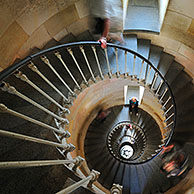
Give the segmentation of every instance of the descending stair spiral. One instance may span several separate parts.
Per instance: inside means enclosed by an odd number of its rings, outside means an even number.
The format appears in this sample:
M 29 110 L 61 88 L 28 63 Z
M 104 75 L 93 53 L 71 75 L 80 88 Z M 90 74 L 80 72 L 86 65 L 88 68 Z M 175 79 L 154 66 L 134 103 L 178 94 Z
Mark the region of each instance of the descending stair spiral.
M 76 149 L 72 156 L 78 155 L 83 146 L 86 161 L 85 166 L 81 169 L 85 175 L 89 174 L 86 168 L 99 170 L 101 174 L 99 181 L 104 188 L 109 189 L 114 182 L 123 186 L 123 194 L 129 194 L 144 193 L 148 194 L 166 191 L 180 180 L 168 180 L 160 171 L 160 157 L 156 155 L 161 151 L 161 146 L 167 143 L 173 128 L 174 114 L 174 107 L 171 108 L 172 101 L 169 90 L 166 89 L 167 87 L 154 70 L 144 62 L 130 53 L 125 52 L 125 48 L 121 48 L 115 55 L 114 45 L 108 46 L 107 50 L 108 62 L 107 60 L 105 50 L 101 50 L 98 43 L 88 43 L 84 45 L 77 43 L 63 47 L 51 49 L 48 53 L 43 51 L 41 54 L 33 55 L 21 64 L 20 69 L 23 72 L 29 73 L 29 77 L 48 92 L 52 96 L 65 107 L 71 109 L 70 113 L 61 114 L 71 122 L 66 125 L 66 130 L 71 130 L 72 137 L 68 141 L 76 144 Z M 152 62 L 155 68 L 157 68 L 167 80 L 175 95 L 179 110 L 178 114 L 179 120 L 175 137 L 180 140 L 185 134 L 180 138 L 179 133 L 182 129 L 183 125 L 188 122 L 190 129 L 192 125 L 192 117 L 188 117 L 188 111 L 192 111 L 193 103 L 192 99 L 194 90 L 191 82 L 191 78 L 184 72 L 181 65 L 173 61 L 173 57 L 163 52 L 161 48 L 150 44 L 150 41 L 141 39 L 137 41 L 137 37 L 128 35 L 126 38 L 136 40 L 136 51 Z M 120 93 L 114 98 L 109 94 L 108 98 L 110 103 L 103 101 L 103 93 L 95 93 L 93 86 L 106 87 L 105 90 L 110 91 L 106 82 L 115 83 L 119 83 L 118 89 L 114 84 L 116 90 L 124 87 L 120 85 L 122 81 L 128 83 L 144 84 L 148 93 L 153 96 L 157 102 L 159 111 L 165 113 L 164 115 L 160 114 L 159 119 L 157 114 L 153 110 L 147 111 L 145 106 L 140 107 L 138 116 L 130 115 L 127 106 L 123 106 L 120 99 Z M 10 104 L 11 108 L 33 111 L 28 115 L 47 120 L 46 114 L 39 112 L 27 103 L 19 99 L 14 105 L 14 100 L 1 91 L 1 103 Z M 26 61 L 31 61 L 55 84 L 66 97 L 61 100 L 61 96 L 53 92 L 35 73 L 28 69 Z M 35 92 L 33 92 L 29 86 L 23 85 L 12 75 L 4 80 L 12 85 L 16 83 L 18 89 L 30 96 L 38 100 L 49 108 L 52 108 L 53 104 L 47 101 Z M 95 118 L 100 108 L 93 104 L 93 99 L 99 99 L 98 105 L 103 105 L 107 103 L 111 113 L 107 118 L 104 123 L 100 123 Z M 57 72 L 61 73 L 61 77 L 67 82 L 70 89 L 66 88 L 53 73 L 45 63 L 48 60 L 55 67 Z M 74 125 L 78 120 L 73 120 L 75 113 L 81 121 L 83 116 L 90 121 L 88 127 Z M 60 53 L 76 80 L 76 84 L 67 71 L 56 57 Z M 94 75 L 88 69 L 87 64 L 85 59 L 80 51 L 80 44 L 85 50 L 88 61 L 92 64 L 96 64 L 92 68 Z M 12 155 L 6 156 L 8 160 L 14 160 L 14 156 L 19 155 L 18 151 L 21 144 L 17 144 L 17 147 L 10 146 L 12 150 Z M 11 123 L 8 117 L 4 116 L 0 120 L 5 129 L 4 122 L 9 123 L 8 129 L 12 128 Z M 81 74 L 71 56 L 72 51 L 83 72 L 85 77 Z M 181 94 L 184 93 L 191 104 L 182 106 L 183 98 Z M 19 123 L 15 122 L 16 127 L 25 126 L 24 130 L 29 128 L 29 123 Z M 99 61 L 96 61 L 91 45 L 95 46 L 97 55 Z M 132 130 L 124 130 L 129 124 L 132 125 Z M 26 130 L 29 134 L 31 133 L 36 135 L 37 131 Z M 103 73 L 99 73 L 98 64 L 101 66 Z M 18 66 L 8 72 L 13 72 L 20 68 Z M 81 97 L 85 106 L 81 106 L 82 101 L 76 102 Z M 60 115 L 60 111 L 53 108 L 54 112 Z M 85 91 L 88 91 L 86 100 L 84 99 Z M 116 57 L 118 57 L 119 65 L 117 70 L 117 62 Z M 159 126 L 160 119 L 164 126 Z M 41 152 L 46 153 L 46 148 Z M 133 61 L 135 61 L 135 65 L 133 69 Z M 89 94 L 94 93 L 93 98 Z M 55 140 L 55 138 L 50 134 L 51 138 Z M 110 67 L 106 66 L 109 61 Z M 42 154 L 37 154 L 37 158 L 41 155 Z M 143 51 L 140 49 L 147 48 Z M 56 188 L 55 192 L 60 189 Z M 54 121 L 49 117 L 50 121 Z M 149 101 L 147 103 L 154 103 Z M 25 183 L 20 182 L 21 185 Z

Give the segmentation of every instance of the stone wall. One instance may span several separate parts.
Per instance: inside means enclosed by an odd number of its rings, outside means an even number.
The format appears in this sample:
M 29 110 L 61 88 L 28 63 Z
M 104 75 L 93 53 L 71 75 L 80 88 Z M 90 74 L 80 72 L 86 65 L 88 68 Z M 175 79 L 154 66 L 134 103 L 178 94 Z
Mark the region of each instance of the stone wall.
M 13 63 L 16 58 L 23 58 L 30 53 L 31 50 L 35 47 L 39 49 L 43 48 L 46 43 L 52 39 L 58 41 L 62 38 L 69 33 L 76 35 L 88 29 L 88 11 L 87 0 L 33 0 L 35 1 L 27 0 L 10 0 L 9 3 L 6 1 L 1 1 L 0 4 L 0 51 L 0 71 L 8 66 Z

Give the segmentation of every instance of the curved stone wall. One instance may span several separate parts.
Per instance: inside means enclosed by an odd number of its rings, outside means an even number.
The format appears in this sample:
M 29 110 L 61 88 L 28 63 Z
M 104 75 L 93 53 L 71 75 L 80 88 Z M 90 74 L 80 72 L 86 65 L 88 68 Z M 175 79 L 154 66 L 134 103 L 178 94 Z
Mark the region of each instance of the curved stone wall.
M 0 20 L 0 59 L 1 63 L 0 66 L 0 70 L 4 69 L 8 66 L 13 63 L 16 58 L 24 58 L 34 48 L 42 49 L 46 43 L 53 39 L 58 42 L 62 38 L 69 33 L 73 33 L 75 36 L 80 33 L 88 29 L 88 14 L 89 14 L 86 0 L 43 0 L 44 1 L 36 0 L 33 1 L 29 0 L 19 0 L 15 1 L 11 0 L 9 2 L 5 1 L 0 1 L 0 13 L 1 11 Z

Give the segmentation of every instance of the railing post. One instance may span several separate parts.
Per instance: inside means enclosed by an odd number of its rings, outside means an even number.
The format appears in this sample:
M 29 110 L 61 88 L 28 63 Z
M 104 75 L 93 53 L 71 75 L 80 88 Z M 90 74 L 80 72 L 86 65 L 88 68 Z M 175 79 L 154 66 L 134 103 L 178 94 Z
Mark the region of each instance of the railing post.
M 83 185 L 87 182 L 90 181 L 88 185 L 90 187 L 92 186 L 93 182 L 97 180 L 100 174 L 100 173 L 94 170 L 92 170 L 91 174 L 87 177 L 70 186 L 56 193 L 57 194 L 68 194 L 72 192 Z
M 63 79 L 53 67 L 46 56 L 41 56 L 41 60 L 47 65 L 48 65 L 48 66 L 55 74 L 61 82 L 62 82 L 72 95 L 75 95 L 73 91 L 71 89 Z
M 109 79 L 110 78 L 112 77 L 111 68 L 110 70 L 110 65 L 108 57 L 107 48 L 104 48 L 105 56 L 106 56 L 106 60 L 108 68 Z
M 64 149 L 69 151 L 70 150 L 72 151 L 76 148 L 71 144 L 67 144 L 65 145 L 50 141 L 37 138 L 29 136 L 18 134 L 19 133 L 9 132 L 4 130 L 0 130 L 0 135 L 5 136 L 12 138 L 20 139 L 22 140 L 29 141 L 41 144 L 43 144 L 56 147 Z M 70 148 L 71 146 L 71 150 Z
M 62 130 L 58 130 L 58 129 L 52 126 L 51 126 L 39 121 L 27 116 L 12 110 L 7 107 L 3 104 L 0 104 L 0 112 L 6 113 L 16 116 L 29 122 L 31 122 L 47 129 L 51 130 L 55 132 L 61 136 L 66 137 L 64 138 L 70 137 L 70 133 L 67 131 Z
M 80 46 L 80 49 L 83 55 L 89 70 L 91 75 L 94 82 L 96 82 L 96 80 L 93 73 L 91 68 L 89 62 L 85 53 L 85 51 L 83 47 L 84 46 Z
M 142 79 L 141 77 L 143 69 L 144 61 L 145 60 L 142 60 L 140 73 L 139 77 L 139 81 L 143 80 Z
M 166 104 L 168 103 L 171 98 L 171 95 L 166 101 L 162 107 L 162 109 L 165 109 Z
M 152 83 L 151 90 L 153 90 L 156 80 L 158 76 L 158 75 L 157 71 L 154 76 L 154 79 Z
M 71 48 L 68 48 L 67 50 L 73 59 L 82 77 L 86 85 L 88 85 L 88 82 L 85 77 L 76 59 Z
M 121 186 L 118 184 L 113 184 L 113 185 L 110 191 L 110 194 L 122 194 L 122 192 L 123 186 Z
M 126 79 L 127 75 L 127 51 L 125 51 L 125 69 L 124 76 Z
M 161 103 L 163 98 L 168 90 L 168 88 L 166 88 L 159 101 L 159 103 Z
M 56 165 L 69 164 L 73 163 L 74 164 L 76 160 L 74 159 L 72 160 L 49 160 L 33 161 L 22 161 L 6 162 L 0 162 L 0 169 L 3 169 L 8 168 L 6 169 L 15 168 L 21 168 L 34 167 L 47 166 Z
M 52 116 L 58 120 L 60 121 L 68 124 L 69 122 L 68 120 L 61 117 L 60 117 L 51 111 L 47 109 L 41 105 L 29 98 L 16 90 L 16 87 L 15 89 L 12 85 L 11 87 L 8 83 L 3 82 L 1 86 L 2 91 L 5 91 L 11 94 L 13 94 L 19 97 L 32 104 L 43 111 Z
M 135 65 L 136 59 L 136 55 L 134 55 L 133 68 L 133 76 L 132 76 L 134 80 L 135 76 L 134 73 L 135 75 Z
M 120 73 L 119 72 L 118 58 L 118 48 L 115 47 L 115 51 L 116 59 L 116 74 L 118 78 Z
M 65 112 L 68 112 L 69 114 L 69 110 L 65 108 L 62 106 L 47 94 L 41 89 L 31 81 L 30 81 L 28 77 L 20 71 L 17 71 L 15 74 L 15 76 L 19 79 L 20 79 L 25 82 L 27 83 L 41 94 L 44 96 L 59 108 Z
M 101 79 L 102 79 L 103 81 L 104 77 L 102 73 L 101 67 L 99 61 L 96 51 L 96 48 L 93 46 L 91 46 L 92 49 L 94 53 L 97 64 L 100 74 Z
M 80 85 L 79 85 L 74 77 L 65 63 L 62 58 L 61 54 L 57 51 L 54 53 L 56 57 L 60 60 L 66 70 L 69 74 L 72 79 L 78 88 L 80 91 L 81 89 Z
M 78 155 L 75 159 L 74 165 L 72 169 L 73 171 L 77 171 L 76 170 L 80 165 L 81 167 L 81 165 L 84 160 L 85 159 L 79 156 Z
M 164 81 L 162 80 L 161 79 L 160 85 L 159 85 L 155 94 L 155 96 L 157 96 L 160 89 Z
M 62 94 L 60 90 L 59 90 L 45 77 L 38 69 L 33 63 L 34 62 L 29 62 L 28 67 L 29 68 L 36 73 L 49 85 L 51 86 L 49 87 L 51 87 L 66 101 L 68 101 L 68 99 Z

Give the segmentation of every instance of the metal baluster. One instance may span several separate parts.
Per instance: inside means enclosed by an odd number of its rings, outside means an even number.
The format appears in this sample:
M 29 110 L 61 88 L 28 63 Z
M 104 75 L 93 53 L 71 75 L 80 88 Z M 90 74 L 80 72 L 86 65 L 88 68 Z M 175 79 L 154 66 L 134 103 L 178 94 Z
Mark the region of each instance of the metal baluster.
M 22 161 L 6 162 L 0 162 L 0 167 L 1 169 L 18 168 L 36 167 L 45 166 L 60 165 L 69 164 L 77 162 L 77 160 L 75 159 L 71 160 L 48 160 L 32 161 Z
M 6 91 L 7 92 L 15 95 L 34 105 L 35 106 L 48 114 L 49 114 L 58 120 L 65 123 L 69 123 L 69 121 L 68 120 L 61 117 L 60 117 L 44 107 L 39 104 L 26 96 L 19 92 L 12 86 L 11 86 L 7 83 L 3 82 L 1 85 L 1 87 L 2 91 Z
M 36 73 L 48 84 L 62 97 L 65 101 L 69 101 L 68 100 L 55 86 L 43 75 L 33 63 L 34 62 L 30 62 L 28 65 L 29 68 Z
M 133 80 L 135 77 L 134 73 L 135 75 L 135 65 L 136 59 L 136 55 L 134 55 L 133 68 Z
M 71 113 L 69 111 L 69 110 L 62 106 L 47 94 L 41 89 L 37 86 L 31 81 L 30 81 L 28 77 L 20 71 L 17 71 L 15 74 L 16 77 L 27 83 L 41 94 L 44 96 L 53 103 L 59 108 L 65 112 Z
M 151 88 L 151 90 L 153 90 L 156 80 L 158 76 L 158 75 L 157 71 L 154 76 L 154 78 Z
M 123 186 L 121 186 L 118 184 L 113 184 L 113 185 L 110 191 L 110 194 L 122 194 L 122 192 Z
M 74 171 L 76 171 L 79 166 L 81 166 L 82 163 L 85 159 L 79 156 L 78 156 L 73 160 L 76 160 L 72 169 Z
M 41 56 L 41 59 L 45 64 L 49 66 L 49 67 L 59 79 L 65 86 L 70 92 L 72 95 L 75 95 L 73 91 L 71 89 L 62 78 L 52 66 L 49 61 L 47 57 L 45 56 Z
M 164 109 L 167 103 L 168 103 L 171 98 L 171 95 L 166 101 L 162 107 L 162 109 Z
M 108 69 L 109 74 L 108 72 L 109 75 L 109 78 L 113 77 L 112 76 L 110 66 L 108 57 L 107 48 L 104 49 L 107 63 Z
M 163 122 L 167 122 L 173 115 L 174 117 L 174 113 L 173 113 Z
M 93 73 L 89 63 L 87 57 L 85 53 L 85 51 L 83 47 L 84 46 L 80 46 L 80 49 L 83 55 L 89 70 L 91 75 L 94 82 L 96 82 L 96 80 Z
M 159 103 L 161 103 L 163 98 L 168 90 L 168 88 L 166 88 L 159 101 Z
M 124 76 L 126 79 L 127 75 L 127 51 L 125 51 L 125 69 Z
M 89 184 L 90 187 L 93 183 L 93 182 L 97 180 L 100 174 L 100 173 L 94 170 L 92 170 L 91 174 L 87 177 L 70 186 L 56 193 L 57 194 L 68 194 L 72 192 L 83 185 L 89 181 L 90 181 Z
M 118 78 L 120 74 L 119 71 L 118 58 L 118 48 L 115 48 L 116 62 L 116 74 Z
M 141 78 L 142 72 L 143 70 L 144 60 L 142 60 L 140 73 L 139 77 L 139 81 L 143 80 Z
M 94 53 L 95 57 L 98 67 L 100 74 L 101 79 L 104 79 L 104 76 L 103 76 L 100 64 L 98 58 L 96 51 L 96 48 L 93 46 L 91 46 L 92 49 Z
M 155 96 L 157 96 L 160 89 L 164 81 L 162 80 L 161 79 L 160 85 L 159 85 L 155 94 Z
M 164 114 L 165 115 L 171 110 L 174 105 L 171 105 L 169 108 Z
M 71 48 L 69 48 L 67 49 L 69 53 L 73 59 L 82 77 L 86 85 L 87 84 L 88 86 L 88 83 L 79 65 L 77 61 L 74 56 L 73 51 L 72 52 Z
M 69 74 L 72 79 L 76 85 L 78 89 L 81 89 L 80 85 L 79 85 L 74 77 L 67 66 L 62 58 L 61 54 L 57 51 L 54 53 L 56 57 L 60 60 L 66 70 Z
M 148 85 L 150 83 L 148 83 L 151 70 L 151 66 L 149 66 L 149 68 L 148 72 L 146 76 L 147 76 L 145 79 L 145 84 Z
M 5 136 L 12 138 L 20 139 L 22 140 L 38 143 L 47 145 L 60 148 L 72 150 L 72 152 L 75 148 L 76 147 L 71 144 L 67 144 L 65 145 L 58 143 L 50 141 L 37 138 L 33 137 L 20 134 L 12 132 L 9 132 L 4 130 L 0 130 L 0 135 Z
M 10 109 L 3 104 L 0 104 L 0 112 L 7 113 L 18 117 L 27 121 L 31 122 L 47 129 L 54 131 L 58 134 L 59 134 L 63 137 L 68 138 L 66 137 L 70 137 L 70 133 L 67 131 L 58 130 L 57 128 L 51 126 L 39 121 L 25 115 L 17 112 L 13 110 Z
M 165 127 L 163 128 L 166 129 L 167 128 L 175 122 L 173 121 L 170 123 Z

